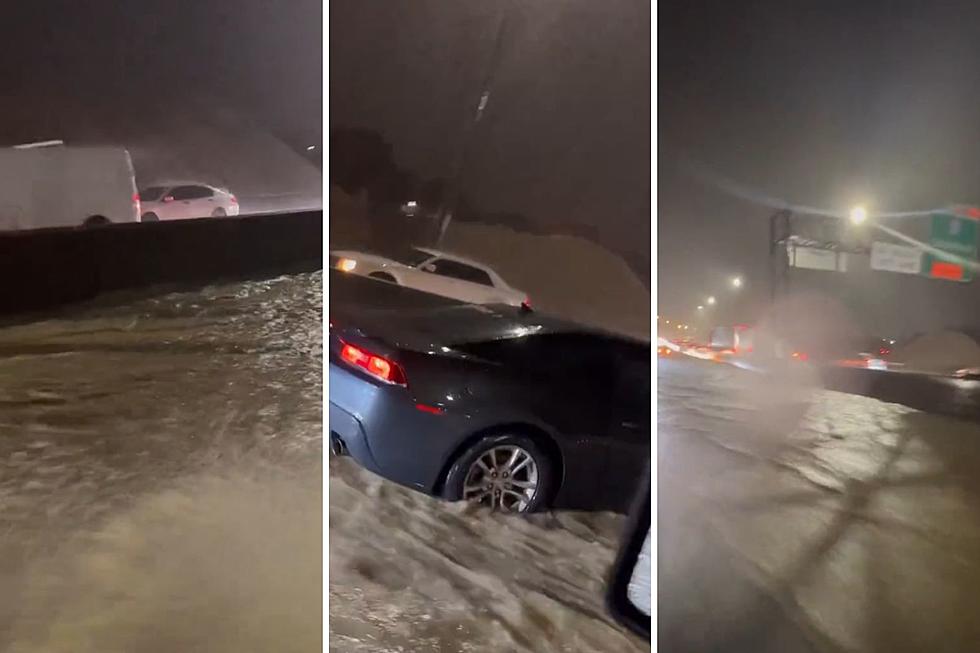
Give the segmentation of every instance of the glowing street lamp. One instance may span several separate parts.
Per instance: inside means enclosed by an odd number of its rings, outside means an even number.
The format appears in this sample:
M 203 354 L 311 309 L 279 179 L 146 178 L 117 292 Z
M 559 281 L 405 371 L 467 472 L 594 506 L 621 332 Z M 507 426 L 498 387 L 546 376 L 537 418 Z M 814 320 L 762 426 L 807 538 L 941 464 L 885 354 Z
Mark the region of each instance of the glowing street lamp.
M 709 296 L 706 301 L 708 305 L 714 305 L 716 302 L 716 298 L 713 296 Z
M 865 222 L 868 217 L 866 209 L 862 206 L 856 206 L 851 209 L 849 216 L 850 221 L 853 225 L 858 226 Z
M 731 279 L 731 283 L 732 287 L 736 289 L 741 288 L 743 283 L 741 277 L 737 276 Z
M 702 311 L 704 310 L 704 306 L 702 305 L 698 305 L 697 308 L 698 311 Z

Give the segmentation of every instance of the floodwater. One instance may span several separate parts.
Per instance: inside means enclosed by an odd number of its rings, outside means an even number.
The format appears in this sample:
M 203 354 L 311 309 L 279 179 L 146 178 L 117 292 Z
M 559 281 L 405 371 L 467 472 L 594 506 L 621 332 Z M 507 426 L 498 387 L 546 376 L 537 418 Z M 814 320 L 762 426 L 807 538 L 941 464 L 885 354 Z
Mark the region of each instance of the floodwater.
M 329 576 L 330 650 L 339 653 L 492 653 L 590 653 L 650 651 L 650 647 L 610 621 L 603 603 L 608 573 L 618 547 L 625 518 L 608 513 L 552 513 L 523 517 L 490 513 L 481 507 L 441 501 L 392 484 L 358 467 L 350 459 L 331 457 L 329 489 Z
M 321 273 L 257 282 L 236 283 L 148 298 L 120 297 L 74 309 L 52 319 L 0 328 L 0 649 L 14 653 L 317 651 L 321 649 L 322 595 L 322 350 Z
M 58 317 L 0 328 L 0 652 L 23 653 L 305 652 L 322 650 L 322 349 L 321 274 L 313 274 L 138 298 L 119 297 L 67 311 Z M 609 620 L 603 604 L 606 579 L 625 519 L 612 514 L 544 514 L 524 518 L 493 515 L 472 507 L 442 502 L 390 484 L 343 459 L 330 460 L 330 649 L 341 653 L 392 652 L 629 652 L 650 650 Z
M 980 623 L 977 619 L 976 591 L 980 583 L 980 424 L 927 413 L 870 398 L 823 390 L 801 378 L 777 381 L 724 365 L 679 360 L 660 362 L 658 373 L 659 597 L 658 627 L 660 647 L 680 653 L 725 650 L 766 652 L 855 651 L 859 652 L 980 651 Z

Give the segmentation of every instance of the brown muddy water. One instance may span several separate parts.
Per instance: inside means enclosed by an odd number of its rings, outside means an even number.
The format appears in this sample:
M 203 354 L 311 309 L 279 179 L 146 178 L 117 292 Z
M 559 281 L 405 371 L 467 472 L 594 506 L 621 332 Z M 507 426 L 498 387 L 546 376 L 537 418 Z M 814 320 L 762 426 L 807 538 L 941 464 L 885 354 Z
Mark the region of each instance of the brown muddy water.
M 216 286 L 202 290 L 92 304 L 64 312 L 59 317 L 0 329 L 0 652 L 310 651 L 321 650 L 322 434 L 321 274 Z
M 312 274 L 144 297 L 116 297 L 34 322 L 0 327 L 0 651 L 20 653 L 308 652 L 322 649 L 322 274 Z M 343 459 L 329 460 L 330 650 L 340 652 L 625 652 L 650 650 L 608 620 L 603 605 L 604 586 L 624 519 L 612 514 L 544 514 L 526 519 L 493 515 L 471 507 L 439 501 L 388 483 Z

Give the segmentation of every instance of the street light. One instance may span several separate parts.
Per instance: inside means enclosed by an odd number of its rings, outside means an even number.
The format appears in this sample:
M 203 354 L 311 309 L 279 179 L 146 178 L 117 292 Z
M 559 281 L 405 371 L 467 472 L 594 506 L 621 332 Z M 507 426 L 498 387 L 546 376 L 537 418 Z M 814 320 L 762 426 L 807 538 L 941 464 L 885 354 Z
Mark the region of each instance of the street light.
M 865 222 L 868 216 L 866 209 L 862 206 L 856 206 L 851 209 L 849 217 L 852 224 L 856 226 L 860 225 Z
M 704 310 L 704 306 L 702 305 L 698 305 L 697 308 L 698 311 L 702 311 Z
M 709 296 L 706 301 L 708 305 L 714 305 L 716 302 L 716 298 L 713 296 Z
M 735 276 L 737 277 L 732 278 L 731 281 L 731 285 L 735 288 L 737 289 L 742 287 L 742 282 L 743 284 L 741 277 Z

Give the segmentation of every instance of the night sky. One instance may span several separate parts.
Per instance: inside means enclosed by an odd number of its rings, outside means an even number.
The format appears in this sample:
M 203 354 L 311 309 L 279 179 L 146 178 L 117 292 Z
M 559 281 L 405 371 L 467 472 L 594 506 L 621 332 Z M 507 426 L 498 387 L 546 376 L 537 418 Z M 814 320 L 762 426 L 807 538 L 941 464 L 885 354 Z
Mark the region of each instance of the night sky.
M 10 3 L 4 9 L 0 54 L 0 142 L 7 144 L 28 139 L 68 135 L 80 124 L 120 121 L 139 127 L 143 116 L 153 111 L 163 111 L 192 102 L 212 102 L 234 107 L 285 140 L 318 143 L 322 138 L 322 4 L 317 0 L 291 0 L 287 2 L 195 0 L 89 0 Z
M 872 212 L 928 209 L 956 202 L 980 203 L 980 2 L 711 2 L 687 0 L 659 3 L 659 172 L 658 187 L 660 311 L 688 318 L 699 298 L 708 293 L 722 294 L 726 275 L 740 271 L 751 282 L 740 311 L 751 316 L 766 292 L 768 208 L 732 198 L 684 171 L 688 160 L 772 196 L 796 203 L 845 211 L 855 203 L 865 203 Z M 862 319 L 898 330 L 903 321 L 953 324 L 978 318 L 976 284 L 967 287 L 882 274 L 866 280 L 865 298 L 898 292 L 906 306 L 899 312 L 894 301 L 862 306 Z M 829 294 L 851 292 L 836 279 L 823 284 Z
M 473 146 L 474 157 L 464 181 L 464 191 L 484 211 L 519 211 L 543 223 L 573 222 L 595 225 L 609 246 L 630 255 L 648 256 L 651 215 L 650 184 L 651 157 L 650 144 L 650 1 L 646 0 L 543 0 L 516 2 L 494 92 Z M 390 141 L 399 164 L 425 177 L 448 176 L 468 111 L 475 105 L 505 0 L 481 2 L 452 0 L 332 0 L 330 7 L 330 125 L 374 128 Z

